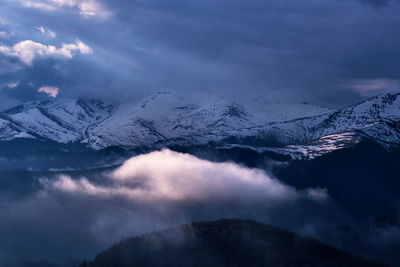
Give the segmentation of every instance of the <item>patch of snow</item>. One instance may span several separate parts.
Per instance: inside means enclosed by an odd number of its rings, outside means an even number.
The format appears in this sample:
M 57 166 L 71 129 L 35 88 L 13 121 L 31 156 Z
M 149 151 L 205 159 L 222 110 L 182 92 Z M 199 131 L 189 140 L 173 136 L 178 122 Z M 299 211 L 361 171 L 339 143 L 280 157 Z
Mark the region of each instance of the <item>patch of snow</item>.
M 215 142 L 221 145 L 223 140 L 231 138 L 238 140 L 234 145 L 246 145 L 246 139 L 272 140 L 282 148 L 268 148 L 261 144 L 257 146 L 253 144 L 247 147 L 261 152 L 269 150 L 290 155 L 296 158 L 311 158 L 358 143 L 361 137 L 373 139 L 384 145 L 400 144 L 400 96 L 394 91 L 390 93 L 384 93 L 352 106 L 336 110 L 332 110 L 305 104 L 287 104 L 260 97 L 252 100 L 245 106 L 222 97 L 212 96 L 205 100 L 197 101 L 171 93 L 158 93 L 130 102 L 114 104 L 108 104 L 98 101 L 89 101 L 67 98 L 31 102 L 0 113 L 0 140 L 6 141 L 18 138 L 27 138 L 28 132 L 40 137 L 52 140 L 60 143 L 81 142 L 95 149 L 99 149 L 111 146 L 129 147 L 150 146 L 161 146 L 171 144 L 189 145 Z
M 20 138 L 31 139 L 35 139 L 37 138 L 25 132 L 21 132 L 19 133 L 15 135 L 14 134 L 14 138 Z

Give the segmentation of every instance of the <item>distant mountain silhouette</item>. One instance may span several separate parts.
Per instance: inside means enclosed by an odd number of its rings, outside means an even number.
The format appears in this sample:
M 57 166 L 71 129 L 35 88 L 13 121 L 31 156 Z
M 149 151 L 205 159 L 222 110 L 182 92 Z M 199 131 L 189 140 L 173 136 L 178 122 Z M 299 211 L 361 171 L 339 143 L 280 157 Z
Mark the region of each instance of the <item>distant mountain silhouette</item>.
M 80 266 L 99 267 L 154 266 L 245 266 L 319 266 L 323 267 L 336 266 L 361 266 L 365 267 L 372 266 L 384 266 L 321 243 L 313 239 L 301 236 L 291 232 L 263 224 L 247 220 L 231 219 L 224 219 L 211 222 L 194 223 L 176 228 L 126 239 L 99 254 L 93 262 L 84 262 Z

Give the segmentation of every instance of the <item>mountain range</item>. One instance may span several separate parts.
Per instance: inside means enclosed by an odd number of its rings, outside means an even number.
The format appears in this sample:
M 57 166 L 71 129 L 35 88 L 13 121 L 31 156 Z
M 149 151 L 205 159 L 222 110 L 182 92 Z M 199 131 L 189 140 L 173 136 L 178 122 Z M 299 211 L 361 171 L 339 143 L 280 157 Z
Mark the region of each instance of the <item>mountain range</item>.
M 99 101 L 68 98 L 51 99 L 26 103 L 4 111 L 0 113 L 0 141 L 7 142 L 14 140 L 29 139 L 41 141 L 48 140 L 63 144 L 79 143 L 96 150 L 112 147 L 132 148 L 139 147 L 150 147 L 155 148 L 174 145 L 186 146 L 207 144 L 211 142 L 223 148 L 243 147 L 258 151 L 268 151 L 289 156 L 294 159 L 313 158 L 332 151 L 352 146 L 366 139 L 371 140 L 386 148 L 397 146 L 400 142 L 400 91 L 388 91 L 348 107 L 337 109 L 331 109 L 305 104 L 285 104 L 262 97 L 252 99 L 247 106 L 221 97 L 214 97 L 201 101 L 194 101 L 173 93 L 159 92 L 132 102 L 114 103 L 106 103 Z

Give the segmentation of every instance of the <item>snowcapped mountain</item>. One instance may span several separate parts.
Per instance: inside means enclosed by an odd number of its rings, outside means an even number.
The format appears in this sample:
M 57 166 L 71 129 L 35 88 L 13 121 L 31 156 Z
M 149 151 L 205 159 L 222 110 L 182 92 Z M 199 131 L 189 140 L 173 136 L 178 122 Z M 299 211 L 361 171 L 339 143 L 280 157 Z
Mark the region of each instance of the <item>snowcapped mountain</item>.
M 157 93 L 133 103 L 121 103 L 114 114 L 101 122 L 91 126 L 88 131 L 88 138 L 83 140 L 95 149 L 110 146 L 127 146 L 150 145 L 160 142 L 164 143 L 177 142 L 191 144 L 203 144 L 212 141 L 219 141 L 243 129 L 247 129 L 273 121 L 281 121 L 288 117 L 292 119 L 327 112 L 327 109 L 305 105 L 286 106 L 286 110 L 292 110 L 288 114 L 282 104 L 266 103 L 258 110 L 258 114 L 251 112 L 243 106 L 222 97 L 211 97 L 207 100 L 197 101 L 189 100 L 171 93 Z M 260 116 L 262 109 L 268 109 L 263 112 L 264 116 Z
M 105 119 L 113 113 L 116 107 L 115 105 L 107 105 L 98 101 L 84 101 L 77 99 L 65 98 L 67 99 L 60 99 L 41 101 L 30 102 L 7 110 L 1 113 L 0 118 L 0 139 L 6 141 L 18 138 L 43 138 L 62 143 L 75 142 L 81 140 L 86 133 L 87 128 L 91 125 Z
M 0 141 L 8 141 L 20 138 L 31 138 L 52 140 L 61 143 L 83 143 L 94 149 L 100 149 L 112 146 L 125 147 L 157 147 L 176 144 L 184 145 L 203 144 L 213 142 L 226 146 L 245 146 L 253 149 L 273 151 L 290 155 L 294 158 L 312 158 L 331 151 L 356 144 L 365 138 L 369 138 L 385 146 L 400 144 L 400 93 L 390 92 L 374 97 L 352 106 L 336 110 L 332 110 L 305 104 L 286 104 L 270 101 L 266 98 L 257 98 L 249 101 L 247 105 L 239 104 L 222 97 L 210 97 L 206 100 L 196 101 L 171 93 L 157 93 L 132 102 L 107 104 L 99 101 L 89 101 L 69 98 L 30 102 L 0 113 Z
M 205 142 L 218 140 L 226 137 L 239 130 L 264 124 L 269 121 L 281 120 L 288 117 L 295 118 L 300 116 L 317 114 L 328 111 L 322 108 L 305 105 L 293 105 L 291 114 L 285 114 L 282 104 L 276 104 L 277 112 L 266 112 L 264 117 L 251 114 L 242 106 L 221 97 L 212 97 L 199 103 L 171 93 L 156 93 L 133 102 L 113 104 L 107 104 L 97 101 L 87 101 L 70 98 L 30 102 L 2 112 L 0 116 L 0 140 L 6 141 L 18 138 L 43 138 L 62 143 L 75 142 L 85 143 L 94 148 L 98 149 L 110 146 L 146 146 L 159 142 L 180 139 L 201 140 Z M 268 110 L 275 108 L 270 104 L 265 106 Z
M 327 140 L 333 150 L 339 148 L 343 141 L 348 142 L 349 136 L 353 136 L 353 142 L 358 142 L 363 138 L 369 138 L 385 146 L 399 145 L 400 141 L 400 93 L 384 93 L 352 106 L 336 110 L 319 115 L 305 118 L 276 123 L 272 123 L 258 127 L 252 129 L 250 136 L 257 136 L 272 137 L 281 147 L 295 145 L 310 145 L 308 144 L 318 142 L 327 144 Z

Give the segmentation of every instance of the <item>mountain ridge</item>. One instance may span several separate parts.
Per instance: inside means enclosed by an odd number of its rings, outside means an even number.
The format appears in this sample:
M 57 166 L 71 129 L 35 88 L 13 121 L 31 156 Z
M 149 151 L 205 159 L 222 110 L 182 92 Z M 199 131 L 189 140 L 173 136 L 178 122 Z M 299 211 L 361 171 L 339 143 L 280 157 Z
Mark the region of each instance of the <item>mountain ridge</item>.
M 278 228 L 248 220 L 238 219 L 222 219 L 217 221 L 203 222 L 188 224 L 180 227 L 143 235 L 126 239 L 97 255 L 93 262 L 84 262 L 81 266 L 97 267 L 108 266 L 200 266 L 206 265 L 211 266 L 349 266 L 385 266 L 320 243 L 315 240 Z
M 222 97 L 214 97 L 198 102 L 171 93 L 159 92 L 132 102 L 107 104 L 101 101 L 85 100 L 69 98 L 29 102 L 0 113 L 0 141 L 8 141 L 20 138 L 28 138 L 47 139 L 61 143 L 82 143 L 95 150 L 106 148 L 111 146 L 124 147 L 156 147 L 173 144 L 200 145 L 212 142 L 226 146 L 249 146 L 254 149 L 262 149 L 290 155 L 294 158 L 314 157 L 319 155 L 318 150 L 324 153 L 356 144 L 363 139 L 371 139 L 386 147 L 397 146 L 400 142 L 400 92 L 383 93 L 348 107 L 332 110 L 304 104 L 287 104 L 268 102 L 268 99 L 256 99 L 253 105 L 244 106 Z M 324 148 L 319 149 L 317 144 L 324 144 Z

